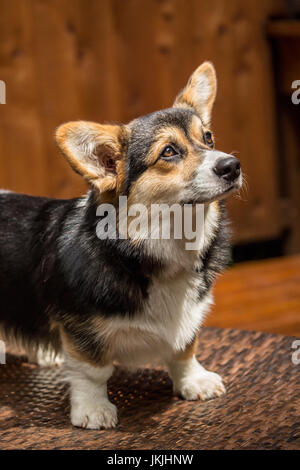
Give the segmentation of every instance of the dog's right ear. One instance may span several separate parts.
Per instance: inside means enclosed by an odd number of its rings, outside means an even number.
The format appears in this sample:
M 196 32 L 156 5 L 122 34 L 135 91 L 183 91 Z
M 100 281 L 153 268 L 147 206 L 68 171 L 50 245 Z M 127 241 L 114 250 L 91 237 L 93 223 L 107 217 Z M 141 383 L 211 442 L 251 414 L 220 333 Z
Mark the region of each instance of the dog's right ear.
M 66 123 L 60 126 L 56 132 L 56 140 L 65 157 L 73 169 L 82 176 L 90 184 L 98 189 L 101 193 L 107 191 L 116 190 L 118 183 L 118 175 L 123 160 L 124 144 L 126 137 L 126 132 L 124 127 L 116 125 L 101 125 L 96 123 L 80 121 Z
M 212 63 L 208 62 L 204 62 L 197 68 L 191 76 L 185 88 L 178 95 L 174 103 L 174 107 L 188 106 L 194 108 L 199 115 L 204 125 L 209 126 L 211 118 L 212 109 L 216 96 L 217 82 L 215 69 Z

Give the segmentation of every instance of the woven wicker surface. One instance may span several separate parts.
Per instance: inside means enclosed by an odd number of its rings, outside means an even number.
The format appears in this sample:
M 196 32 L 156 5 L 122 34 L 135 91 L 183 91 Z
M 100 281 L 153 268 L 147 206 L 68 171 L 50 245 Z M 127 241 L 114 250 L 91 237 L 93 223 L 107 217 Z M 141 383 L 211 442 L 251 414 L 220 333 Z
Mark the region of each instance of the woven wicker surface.
M 172 396 L 171 381 L 162 369 L 145 369 L 135 373 L 117 369 L 109 384 L 110 398 L 119 408 L 119 425 L 117 429 L 96 431 L 77 429 L 71 426 L 69 419 L 69 407 L 66 387 L 60 381 L 60 367 L 42 368 L 29 364 L 21 358 L 9 356 L 7 365 L 0 365 L 0 449 L 206 449 L 300 449 L 300 365 L 294 365 L 291 359 L 293 338 L 281 336 L 225 329 L 206 328 L 201 332 L 198 353 L 198 357 L 204 366 L 221 374 L 227 386 L 227 393 L 224 397 L 204 402 L 187 402 Z

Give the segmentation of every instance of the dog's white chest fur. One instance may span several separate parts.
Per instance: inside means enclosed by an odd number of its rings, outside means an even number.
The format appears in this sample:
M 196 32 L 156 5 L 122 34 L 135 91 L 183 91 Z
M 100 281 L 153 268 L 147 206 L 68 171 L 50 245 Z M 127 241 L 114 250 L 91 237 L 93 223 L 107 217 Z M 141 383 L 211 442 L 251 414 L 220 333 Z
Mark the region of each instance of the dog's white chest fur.
M 144 312 L 144 316 L 149 331 L 152 332 L 168 344 L 176 351 L 184 349 L 186 345 L 192 341 L 202 321 L 204 313 L 207 309 L 210 302 L 209 294 L 204 301 L 199 302 L 197 298 L 198 294 L 197 286 L 200 282 L 195 275 L 189 275 L 185 274 L 180 276 L 176 279 L 163 281 L 155 281 L 152 286 L 147 304 Z
M 212 300 L 209 292 L 200 303 L 197 299 L 198 292 L 197 285 L 199 281 L 195 274 L 186 274 L 171 280 L 154 280 L 149 290 L 149 296 L 142 311 L 133 318 L 124 318 L 112 319 L 101 327 L 101 337 L 113 345 L 113 353 L 114 359 L 130 365 L 141 364 L 159 357 L 167 360 L 174 352 L 182 350 L 192 341 L 200 326 Z
M 132 318 L 128 316 L 124 318 L 118 317 L 102 323 L 100 332 L 101 340 L 112 345 L 114 359 L 127 364 L 145 363 L 152 360 L 157 356 L 166 360 L 176 352 L 183 350 L 194 338 L 212 302 L 212 297 L 209 291 L 200 302 L 198 298 L 201 279 L 194 269 L 195 264 L 199 258 L 199 253 L 203 250 L 213 234 L 218 215 L 213 206 L 207 212 L 205 221 L 204 234 L 197 252 L 184 252 L 180 247 L 170 240 L 163 242 L 158 241 L 155 247 L 159 259 L 163 259 L 170 268 L 163 275 L 153 278 L 148 291 L 148 297 L 143 306 L 142 310 Z

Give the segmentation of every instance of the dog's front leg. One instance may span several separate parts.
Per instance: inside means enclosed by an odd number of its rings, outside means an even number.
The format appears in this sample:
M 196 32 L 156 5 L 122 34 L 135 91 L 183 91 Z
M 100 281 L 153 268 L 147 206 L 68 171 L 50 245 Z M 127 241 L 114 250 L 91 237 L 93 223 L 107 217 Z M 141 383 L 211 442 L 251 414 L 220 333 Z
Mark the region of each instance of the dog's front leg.
M 84 362 L 79 361 L 67 355 L 65 357 L 66 361 L 65 366 L 68 381 L 70 385 L 71 413 L 71 421 L 74 426 L 91 429 L 110 428 L 117 426 L 117 408 L 108 400 L 107 389 L 107 381 L 112 374 L 113 370 L 113 366 L 109 365 L 102 367 L 97 367 Z
M 173 387 L 174 393 L 187 400 L 196 400 L 200 399 L 205 400 L 211 398 L 220 396 L 226 392 L 226 391 L 221 378 L 218 374 L 206 370 L 197 360 L 195 355 L 196 343 L 196 338 L 191 344 L 187 346 L 185 350 L 174 355 L 172 359 L 167 363 L 169 372 L 173 382 Z
M 91 429 L 112 428 L 117 425 L 117 407 L 108 400 L 107 387 L 107 382 L 113 372 L 113 365 L 108 363 L 100 365 L 89 357 L 82 353 L 79 348 L 75 349 L 74 344 L 71 343 L 69 337 L 66 341 L 66 335 L 63 335 L 64 363 L 64 367 L 65 377 L 70 386 L 71 414 L 71 421 L 74 426 Z

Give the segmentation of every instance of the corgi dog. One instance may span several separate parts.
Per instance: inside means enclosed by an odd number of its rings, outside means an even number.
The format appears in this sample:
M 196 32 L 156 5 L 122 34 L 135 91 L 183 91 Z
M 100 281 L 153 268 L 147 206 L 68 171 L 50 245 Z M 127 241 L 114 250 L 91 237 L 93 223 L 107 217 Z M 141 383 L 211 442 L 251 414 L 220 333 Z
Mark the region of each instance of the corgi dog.
M 117 426 L 117 408 L 108 399 L 107 384 L 116 363 L 132 365 L 158 358 L 166 365 L 173 383 L 174 393 L 187 400 L 209 399 L 224 394 L 225 390 L 221 377 L 203 367 L 195 357 L 198 332 L 212 303 L 211 287 L 216 277 L 226 267 L 229 250 L 229 235 L 224 199 L 242 185 L 241 163 L 233 156 L 214 149 L 214 139 L 211 128 L 211 113 L 216 94 L 216 72 L 211 62 L 203 62 L 191 76 L 186 86 L 176 98 L 172 107 L 137 118 L 125 125 L 103 125 L 91 122 L 69 122 L 58 127 L 56 134 L 57 143 L 67 161 L 89 184 L 89 191 L 84 197 L 62 200 L 18 194 L 4 190 L 0 192 L 0 300 L 0 338 L 21 344 L 31 357 L 43 361 L 44 356 L 62 354 L 64 375 L 70 386 L 71 422 L 75 426 L 91 429 L 110 428 Z M 193 249 L 187 250 L 184 238 L 123 236 L 117 224 L 117 236 L 103 238 L 97 233 L 100 206 L 113 207 L 118 214 L 120 196 L 127 198 L 126 216 L 135 203 L 147 208 L 159 203 L 167 205 L 177 204 L 183 209 L 186 205 L 203 207 L 203 235 Z

